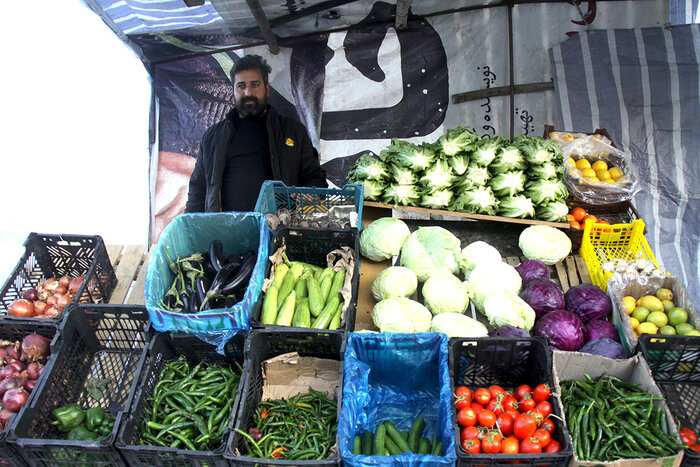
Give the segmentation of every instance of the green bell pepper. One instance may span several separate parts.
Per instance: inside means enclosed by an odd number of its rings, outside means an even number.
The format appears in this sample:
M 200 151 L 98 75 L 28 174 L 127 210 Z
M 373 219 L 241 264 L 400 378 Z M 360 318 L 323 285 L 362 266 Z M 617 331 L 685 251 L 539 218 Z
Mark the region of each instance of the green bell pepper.
M 89 430 L 84 426 L 81 425 L 71 430 L 67 437 L 68 440 L 88 441 L 92 441 L 97 440 L 97 434 Z
M 97 431 L 105 419 L 105 414 L 103 409 L 100 406 L 87 409 L 86 414 L 85 424 L 88 430 L 93 431 Z
M 68 433 L 69 432 L 82 424 L 86 416 L 85 412 L 76 404 L 75 403 L 54 409 L 52 413 L 55 420 L 51 423 L 57 426 L 60 431 Z

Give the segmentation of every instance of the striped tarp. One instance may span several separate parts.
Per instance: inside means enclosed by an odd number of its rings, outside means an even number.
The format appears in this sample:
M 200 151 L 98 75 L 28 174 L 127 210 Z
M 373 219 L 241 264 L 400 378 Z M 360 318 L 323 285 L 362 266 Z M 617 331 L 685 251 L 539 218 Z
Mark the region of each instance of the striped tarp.
M 647 224 L 647 238 L 662 267 L 682 279 L 695 303 L 700 303 L 700 182 L 700 73 L 698 52 L 700 48 L 700 26 L 695 24 L 665 28 L 590 31 L 578 34 L 549 50 L 553 76 L 560 107 L 557 128 L 589 132 L 599 128 L 607 129 L 617 144 L 630 151 L 643 189 L 632 200 Z
M 685 24 L 700 23 L 700 0 L 670 0 L 669 5 L 669 20 L 671 25 L 680 25 Z

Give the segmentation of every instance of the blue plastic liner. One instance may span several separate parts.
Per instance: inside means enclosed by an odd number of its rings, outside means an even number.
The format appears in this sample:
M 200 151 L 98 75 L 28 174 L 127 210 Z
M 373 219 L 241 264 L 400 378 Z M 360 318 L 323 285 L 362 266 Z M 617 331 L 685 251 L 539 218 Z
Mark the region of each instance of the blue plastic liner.
M 341 458 L 346 466 L 435 466 L 454 465 L 456 461 L 455 434 L 452 422 L 450 381 L 448 364 L 449 354 L 447 336 L 441 333 L 396 334 L 391 333 L 349 333 L 345 351 L 343 395 L 338 428 Z M 431 439 L 435 433 L 438 441 L 442 441 L 445 455 L 440 456 L 406 453 L 396 456 L 365 456 L 352 454 L 354 436 L 370 430 L 373 434 L 379 422 L 390 420 L 400 431 L 409 430 L 417 417 L 423 417 L 426 423 L 422 436 Z
M 226 212 L 224 213 L 206 213 L 184 214 L 177 217 L 166 227 L 153 251 L 148 264 L 145 288 L 146 304 L 153 326 L 158 332 L 170 331 L 195 335 L 202 340 L 217 346 L 218 353 L 223 353 L 223 345 L 240 330 L 250 328 L 249 317 L 253 306 L 261 294 L 270 241 L 270 235 L 264 214 L 253 212 Z M 171 285 L 173 277 L 165 251 L 167 246 L 168 254 L 172 260 L 198 252 L 207 252 L 213 238 L 222 240 L 224 255 L 241 254 L 250 250 L 257 251 L 257 260 L 248 286 L 242 300 L 230 308 L 214 309 L 196 313 L 181 313 L 164 310 L 157 305 Z

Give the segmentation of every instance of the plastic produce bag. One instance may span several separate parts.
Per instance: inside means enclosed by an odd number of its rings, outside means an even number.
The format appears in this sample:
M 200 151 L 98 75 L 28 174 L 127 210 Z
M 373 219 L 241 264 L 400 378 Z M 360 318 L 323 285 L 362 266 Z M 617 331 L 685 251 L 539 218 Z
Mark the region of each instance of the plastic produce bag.
M 249 318 L 253 305 L 258 299 L 261 293 L 270 240 L 270 235 L 264 214 L 252 212 L 227 212 L 225 213 L 207 213 L 183 214 L 177 217 L 166 227 L 152 253 L 148 265 L 145 288 L 146 306 L 155 329 L 162 332 L 167 331 L 186 333 L 195 335 L 202 340 L 217 346 L 219 352 L 223 354 L 223 346 L 238 330 L 249 329 Z M 164 310 L 157 305 L 171 285 L 173 277 L 165 251 L 166 246 L 170 258 L 184 257 L 197 252 L 207 252 L 213 239 L 222 240 L 224 256 L 243 253 L 250 250 L 257 251 L 257 259 L 243 299 L 230 308 L 213 309 L 196 313 L 181 313 Z
M 627 152 L 623 152 L 594 136 L 586 136 L 574 140 L 562 146 L 562 151 L 565 158 L 565 170 L 564 183 L 571 194 L 580 201 L 591 204 L 610 204 L 630 200 L 639 189 L 639 185 L 636 174 L 631 162 L 631 155 Z M 614 167 L 620 170 L 622 176 L 612 183 L 598 180 L 584 176 L 582 170 L 571 164 L 570 158 L 576 161 L 584 157 L 592 164 L 597 161 L 604 161 L 610 169 Z
M 452 418 L 450 382 L 448 363 L 448 337 L 440 333 L 394 334 L 390 333 L 350 333 L 345 347 L 343 396 L 338 429 L 341 458 L 345 465 L 354 466 L 432 466 L 453 465 L 456 461 L 455 435 Z M 353 437 L 369 430 L 374 434 L 377 424 L 388 419 L 401 431 L 409 430 L 417 417 L 423 417 L 426 421 L 422 436 L 432 439 L 433 433 L 444 446 L 444 456 L 422 455 L 408 452 L 395 456 L 366 456 L 353 454 Z

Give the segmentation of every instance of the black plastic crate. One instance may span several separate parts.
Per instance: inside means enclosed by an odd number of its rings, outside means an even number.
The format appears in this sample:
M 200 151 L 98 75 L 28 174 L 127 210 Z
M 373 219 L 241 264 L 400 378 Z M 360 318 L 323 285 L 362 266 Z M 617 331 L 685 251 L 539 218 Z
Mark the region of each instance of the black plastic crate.
M 27 335 L 35 333 L 50 339 L 51 356 L 58 352 L 59 342 L 59 336 L 57 324 L 46 320 L 39 323 L 21 322 L 13 320 L 0 321 L 0 340 L 20 341 Z M 7 436 L 9 429 L 17 415 L 8 422 L 7 429 L 0 432 L 0 466 L 19 466 L 28 465 L 22 456 L 20 451 L 14 443 L 8 443 Z M 36 387 L 30 394 L 30 398 L 27 402 L 30 403 L 32 395 L 38 392 Z M 39 381 L 46 376 L 43 373 Z
M 46 368 L 47 375 L 35 389 L 36 393 L 13 423 L 8 438 L 17 445 L 30 465 L 63 465 L 105 466 L 124 465 L 122 457 L 114 446 L 120 423 L 128 412 L 138 384 L 138 378 L 143 368 L 150 335 L 148 314 L 144 306 L 112 305 L 77 305 L 72 308 L 60 329 L 61 343 L 59 350 Z M 108 437 L 99 441 L 69 441 L 52 423 L 52 410 L 74 402 L 84 409 L 99 405 L 111 416 L 115 418 L 114 428 Z M 95 401 L 88 393 L 88 386 L 91 378 L 103 378 L 109 380 L 101 398 Z
M 174 466 L 216 466 L 227 467 L 228 463 L 223 456 L 230 431 L 233 425 L 243 386 L 243 378 L 239 383 L 229 417 L 228 429 L 223 434 L 221 446 L 214 451 L 197 451 L 139 444 L 147 408 L 152 408 L 152 403 L 149 399 L 161 378 L 161 373 L 166 363 L 183 355 L 193 364 L 201 362 L 229 365 L 236 371 L 236 363 L 242 365 L 246 334 L 241 331 L 227 342 L 225 348 L 225 356 L 216 352 L 216 347 L 195 337 L 177 335 L 172 337 L 167 333 L 157 333 L 148 350 L 148 361 L 141 376 L 141 387 L 136 396 L 128 419 L 123 423 L 116 444 L 129 466 L 149 466 L 153 465 Z
M 338 406 L 337 416 L 339 417 L 342 385 L 342 352 L 344 337 L 340 332 L 325 330 L 299 330 L 295 328 L 283 331 L 278 328 L 254 330 L 250 334 L 246 347 L 245 384 L 236 419 L 235 428 L 244 432 L 254 425 L 254 419 L 257 408 L 262 398 L 263 379 L 262 370 L 262 362 L 266 360 L 288 352 L 298 352 L 300 356 L 307 356 L 341 361 L 336 399 Z M 337 449 L 330 457 L 321 460 L 301 461 L 291 461 L 256 458 L 246 456 L 247 450 L 243 436 L 234 431 L 229 438 L 225 456 L 233 466 L 277 465 L 286 466 L 292 465 L 322 467 L 340 465 L 340 459 Z M 336 449 L 338 443 L 336 435 Z
M 27 290 L 36 287 L 47 279 L 53 276 L 57 278 L 66 275 L 73 277 L 85 275 L 85 279 L 74 300 L 75 303 L 107 303 L 117 283 L 117 279 L 102 238 L 97 236 L 40 234 L 30 233 L 24 244 L 25 252 L 0 291 L 0 319 L 25 319 L 35 322 L 48 321 L 42 318 L 17 318 L 7 315 L 7 308 Z M 49 321 L 61 322 L 67 313 L 67 309 L 62 313 Z
M 348 307 L 337 331 L 344 332 L 352 332 L 354 328 L 359 289 L 360 275 L 360 260 L 359 235 L 355 229 L 347 230 L 318 229 L 306 228 L 292 228 L 282 227 L 276 232 L 272 240 L 272 244 L 269 251 L 271 256 L 286 241 L 286 254 L 290 261 L 300 261 L 326 268 L 327 264 L 326 255 L 331 251 L 346 246 L 351 248 L 354 252 L 355 260 L 353 276 L 351 283 L 352 291 L 351 303 Z M 294 329 L 298 330 L 303 328 L 288 326 L 264 325 L 260 322 L 265 294 L 263 293 L 253 307 L 250 320 L 252 328 L 272 328 L 281 330 Z M 265 267 L 265 277 L 269 278 L 272 265 L 268 260 Z
M 520 384 L 527 384 L 534 388 L 538 384 L 545 383 L 554 388 L 551 356 L 546 341 L 538 336 L 533 338 L 455 338 L 450 340 L 450 357 L 451 389 L 453 395 L 456 387 L 464 385 L 473 390 L 479 387 L 488 387 L 495 384 L 514 391 Z M 453 423 L 456 429 L 458 466 L 495 466 L 516 464 L 534 466 L 567 466 L 573 454 L 571 441 L 567 429 L 561 421 L 562 415 L 557 403 L 552 402 L 555 419 L 556 431 L 553 437 L 563 445 L 561 453 L 523 454 L 471 454 L 462 448 L 460 441 L 461 428 L 456 421 L 456 411 L 453 404 Z
M 654 335 L 643 334 L 639 338 L 638 352 L 642 353 L 649 365 L 653 377 L 664 396 L 671 412 L 677 420 L 680 427 L 687 427 L 700 435 L 700 337 L 694 336 L 665 336 L 661 338 Z M 681 466 L 689 466 L 700 467 L 700 453 L 686 448 Z

